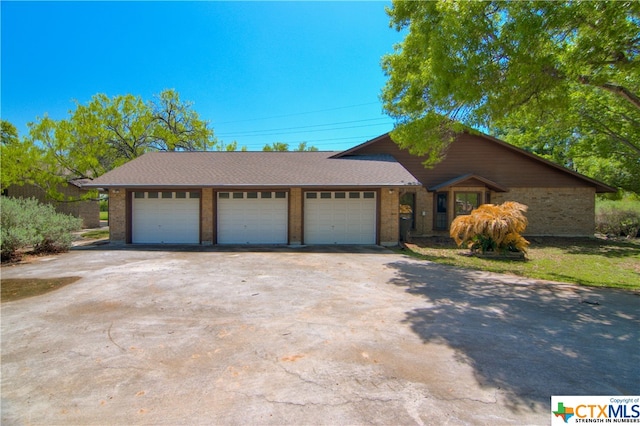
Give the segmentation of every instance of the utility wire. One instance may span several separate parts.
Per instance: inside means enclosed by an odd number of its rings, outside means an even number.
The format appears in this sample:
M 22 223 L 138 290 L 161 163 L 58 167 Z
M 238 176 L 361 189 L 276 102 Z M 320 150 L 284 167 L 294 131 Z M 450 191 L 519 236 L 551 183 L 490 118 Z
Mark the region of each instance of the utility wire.
M 256 130 L 249 130 L 237 132 L 226 132 L 221 134 L 217 134 L 217 136 L 225 137 L 234 136 L 250 136 L 255 133 L 261 134 L 267 132 L 276 132 L 292 130 L 302 130 L 322 127 L 356 123 L 379 121 L 384 120 L 386 123 L 389 119 L 385 117 L 375 118 L 367 119 L 346 121 L 333 123 L 302 126 L 279 128 Z M 331 129 L 322 129 L 320 130 L 312 130 L 315 131 L 333 130 Z M 354 126 L 352 127 L 346 127 L 347 128 L 354 128 L 360 126 Z M 345 127 L 341 127 L 335 129 L 345 129 Z
M 375 102 L 372 102 L 340 107 L 311 111 L 286 114 L 274 116 L 258 118 L 237 120 L 215 123 L 214 128 L 215 125 L 236 123 L 245 122 L 265 120 L 276 118 L 282 118 L 303 115 L 316 113 L 321 112 L 325 112 L 338 110 L 370 105 L 379 104 L 379 100 Z
M 328 132 L 326 131 L 344 130 L 368 127 L 388 126 L 388 123 L 380 123 L 378 124 L 366 124 L 355 126 L 351 126 L 337 127 L 322 129 L 318 129 L 302 131 L 290 131 L 269 133 L 265 133 L 249 135 L 245 135 L 229 133 L 230 134 L 217 135 L 220 137 L 227 137 L 225 138 L 241 136 L 248 137 L 258 137 L 275 136 L 291 134 L 307 133 Z

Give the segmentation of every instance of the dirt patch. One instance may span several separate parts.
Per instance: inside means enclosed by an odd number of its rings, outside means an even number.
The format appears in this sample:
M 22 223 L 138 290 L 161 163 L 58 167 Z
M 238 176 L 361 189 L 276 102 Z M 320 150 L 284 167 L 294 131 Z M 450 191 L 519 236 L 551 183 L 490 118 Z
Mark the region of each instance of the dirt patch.
M 33 297 L 53 291 L 77 281 L 82 277 L 60 277 L 58 278 L 50 278 L 6 279 L 2 279 L 0 284 L 1 294 L 1 301 L 5 302 L 17 300 L 29 297 Z

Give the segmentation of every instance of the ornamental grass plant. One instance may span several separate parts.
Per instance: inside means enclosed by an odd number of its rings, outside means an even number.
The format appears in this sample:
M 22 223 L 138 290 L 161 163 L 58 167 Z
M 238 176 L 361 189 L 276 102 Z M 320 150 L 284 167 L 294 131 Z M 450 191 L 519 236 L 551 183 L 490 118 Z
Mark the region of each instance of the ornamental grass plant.
M 458 216 L 452 223 L 450 229 L 450 235 L 459 247 L 464 245 L 473 252 L 485 254 L 491 252 L 505 254 L 511 252 L 517 252 L 526 253 L 529 242 L 521 236 L 528 223 L 525 213 L 529 209 L 526 205 L 510 201 L 500 205 L 484 204 L 475 209 L 468 215 Z

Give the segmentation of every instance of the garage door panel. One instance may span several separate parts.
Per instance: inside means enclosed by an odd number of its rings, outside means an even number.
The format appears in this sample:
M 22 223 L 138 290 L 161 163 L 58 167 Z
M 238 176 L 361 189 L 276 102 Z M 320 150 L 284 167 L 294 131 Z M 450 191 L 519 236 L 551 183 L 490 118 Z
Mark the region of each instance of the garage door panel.
M 331 197 L 321 196 L 322 193 L 309 192 L 305 194 L 304 231 L 304 241 L 308 244 L 376 244 L 376 201 L 374 192 L 367 192 L 365 198 L 365 192 L 352 192 L 345 193 L 331 193 Z
M 217 226 L 218 232 L 217 239 L 219 244 L 286 244 L 288 240 L 288 202 L 286 195 L 277 197 L 275 192 L 267 192 L 251 193 L 257 198 L 248 198 L 248 192 L 237 192 L 233 193 L 218 193 L 218 202 Z
M 150 198 L 149 192 L 137 192 L 132 195 L 132 243 L 186 244 L 199 244 L 200 197 L 185 195 L 185 198 L 176 198 L 176 193 L 166 191 L 164 197 Z M 167 197 L 170 193 L 171 198 Z

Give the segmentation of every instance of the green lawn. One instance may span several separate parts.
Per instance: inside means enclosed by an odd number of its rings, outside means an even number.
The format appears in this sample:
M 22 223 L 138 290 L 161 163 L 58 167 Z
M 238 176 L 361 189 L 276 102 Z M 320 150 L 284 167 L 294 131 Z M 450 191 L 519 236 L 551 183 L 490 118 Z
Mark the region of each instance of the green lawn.
M 640 290 L 640 240 L 623 240 L 543 238 L 532 238 L 526 261 L 485 259 L 469 256 L 469 251 L 456 247 L 452 240 L 427 238 L 417 239 L 407 245 L 410 254 L 419 258 L 439 263 L 466 268 L 503 273 L 510 273 L 526 277 L 573 283 L 590 286 L 605 287 Z
M 109 238 L 109 230 L 107 229 L 102 229 L 98 230 L 95 230 L 86 232 L 81 234 L 81 237 L 87 239 L 98 239 Z
M 106 211 L 101 211 L 99 212 L 100 220 L 108 220 L 108 212 Z

